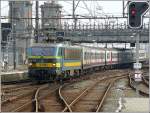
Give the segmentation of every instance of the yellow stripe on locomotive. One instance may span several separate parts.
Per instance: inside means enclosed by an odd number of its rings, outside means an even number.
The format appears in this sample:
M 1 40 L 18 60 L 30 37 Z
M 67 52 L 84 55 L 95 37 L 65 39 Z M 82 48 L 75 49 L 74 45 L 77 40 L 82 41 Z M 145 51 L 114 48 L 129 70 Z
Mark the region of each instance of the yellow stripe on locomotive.
M 45 59 L 61 59 L 63 57 L 61 56 L 28 56 L 29 59 L 42 59 L 40 58 Z
M 60 68 L 61 66 L 61 64 L 59 63 L 36 63 L 29 65 L 29 67 L 36 68 L 47 68 L 56 67 Z
M 60 68 L 61 67 L 61 63 L 32 63 L 34 64 L 29 64 L 29 67 L 35 68 L 39 68 L 37 67 L 42 68 L 40 67 L 45 68 L 43 67 L 47 68 L 56 67 Z M 81 66 L 81 62 L 64 62 L 63 66 L 68 67 L 73 67 L 76 66 L 74 67 Z
M 81 66 L 81 62 L 65 62 L 64 65 L 66 67 L 74 67 Z

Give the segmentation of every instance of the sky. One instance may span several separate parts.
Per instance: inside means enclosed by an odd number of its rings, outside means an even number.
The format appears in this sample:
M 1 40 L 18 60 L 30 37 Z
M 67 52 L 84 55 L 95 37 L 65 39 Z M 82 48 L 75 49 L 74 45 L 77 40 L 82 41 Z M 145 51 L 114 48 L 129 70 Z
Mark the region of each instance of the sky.
M 112 13 L 116 14 L 117 13 L 121 13 L 122 11 L 121 12 L 122 6 L 122 2 L 120 1 L 113 1 L 109 2 L 111 1 L 108 1 L 104 2 L 106 1 L 101 1 L 101 2 L 97 0 L 98 1 L 84 1 L 84 2 L 81 0 L 81 3 L 80 1 L 78 9 L 82 9 L 82 10 L 84 9 L 79 7 L 84 7 L 84 4 L 85 2 L 90 9 L 90 7 L 93 8 L 92 6 L 96 6 L 96 4 L 100 4 L 98 5 L 101 6 L 103 9 L 105 13 Z M 71 9 L 72 10 L 71 2 L 73 1 L 64 0 L 63 2 L 62 0 L 57 2 L 63 5 L 62 6 L 65 8 L 63 9 L 69 10 Z M 3 15 L 5 11 L 6 13 L 6 9 L 8 9 L 7 5 L 8 7 L 8 2 L 5 0 L 4 2 L 3 0 L 1 4 L 2 8 L 2 13 Z M 43 2 L 44 1 L 41 1 L 41 5 Z M 117 5 L 117 9 L 116 7 Z
M 88 10 L 87 11 L 87 6 L 88 8 L 91 12 L 93 15 L 97 16 L 112 15 L 121 15 L 122 11 L 122 2 L 120 1 L 100 1 L 102 2 L 98 1 L 80 1 L 75 13 L 79 15 L 89 16 L 90 14 Z M 67 14 L 72 14 L 72 1 L 61 1 L 63 0 L 57 2 L 62 5 L 63 9 L 63 13 L 66 15 Z M 2 1 L 1 5 L 2 11 L 1 9 L 2 16 L 7 16 L 8 14 L 9 7 L 8 6 L 8 2 L 6 1 Z M 35 5 L 33 1 L 33 12 L 34 12 L 35 12 L 35 8 L 34 10 Z M 43 4 L 43 1 L 41 1 L 40 4 Z M 76 2 L 75 2 L 76 4 L 78 3 Z M 100 9 L 102 10 L 97 10 Z M 35 14 L 35 13 L 32 13 L 34 14 Z
M 93 16 L 104 16 L 106 15 L 113 16 L 111 15 L 116 16 L 122 16 L 122 9 L 123 9 L 122 5 L 122 1 L 107 1 L 101 0 L 103 1 L 97 0 L 92 1 L 86 0 L 84 2 L 81 0 L 81 1 L 75 12 L 75 14 L 87 16 L 88 16 L 92 15 L 90 14 L 91 12 Z M 65 1 L 62 0 L 57 2 L 63 7 L 62 11 L 63 15 L 70 15 L 68 14 L 72 15 L 72 1 L 69 0 Z M 1 15 L 4 16 L 8 16 L 8 12 L 9 8 L 8 1 L 7 2 L 6 0 L 1 2 Z M 87 22 L 89 25 L 90 21 L 92 24 L 94 21 L 84 20 L 79 20 L 78 23 L 79 21 L 86 24 Z M 35 16 L 35 0 L 33 3 L 33 16 Z M 122 23 L 128 19 L 120 19 L 119 22 Z M 104 20 L 98 20 L 96 21 L 94 22 L 104 22 Z M 44 1 L 42 1 L 38 4 L 44 4 Z M 148 19 L 144 19 L 145 22 L 148 22 Z M 116 24 L 117 20 L 114 19 L 115 20 L 111 20 L 114 21 Z M 6 20 L 2 20 L 2 22 L 6 22 Z M 73 21 L 69 21 L 70 25 L 72 22 Z M 75 2 L 76 4 L 78 3 L 76 2 Z M 124 46 L 123 44 L 122 46 Z M 40 13 L 39 14 L 40 16 Z
M 122 9 L 123 9 L 122 5 L 122 1 L 107 1 L 101 0 L 103 1 L 97 0 L 92 1 L 88 0 L 84 0 L 86 1 L 81 0 L 79 3 L 79 4 L 75 12 L 75 14 L 85 16 L 96 16 L 100 17 L 103 16 L 103 17 L 107 15 L 108 16 L 122 16 Z M 58 3 L 63 7 L 62 11 L 62 15 L 72 15 L 72 1 L 70 0 L 60 0 L 60 1 L 58 0 Z M 9 11 L 8 0 L 7 2 L 6 0 L 1 2 L 1 15 L 4 16 L 8 16 L 8 9 Z M 91 23 L 95 22 L 103 23 L 107 20 L 92 20 L 94 21 L 87 20 L 78 20 L 78 22 L 83 23 Z M 33 2 L 33 16 L 35 16 L 35 1 L 31 1 Z M 128 19 L 120 19 L 119 22 L 121 23 L 125 23 L 123 22 L 127 20 Z M 44 1 L 40 1 L 39 5 L 44 4 Z M 108 21 L 113 21 L 115 23 L 118 21 L 115 19 L 111 20 Z M 2 22 L 6 22 L 8 20 L 2 20 Z M 149 19 L 144 19 L 145 22 L 149 21 L 147 20 Z M 73 21 L 69 21 L 70 25 Z M 75 3 L 77 4 L 77 0 Z M 39 15 L 41 15 L 40 13 L 39 11 Z M 39 9 L 40 11 L 40 8 Z M 67 21 L 68 23 L 68 20 Z

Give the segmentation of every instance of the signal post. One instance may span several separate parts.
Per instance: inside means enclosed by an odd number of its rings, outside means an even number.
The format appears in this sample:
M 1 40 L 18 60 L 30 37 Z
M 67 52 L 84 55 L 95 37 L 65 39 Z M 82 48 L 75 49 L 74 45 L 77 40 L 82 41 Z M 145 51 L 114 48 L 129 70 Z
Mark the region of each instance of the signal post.
M 136 85 L 136 90 L 137 96 L 139 95 L 138 86 L 138 85 L 141 80 L 141 75 L 142 73 L 140 69 L 142 68 L 142 64 L 139 61 L 139 56 L 140 42 L 139 44 L 140 34 L 141 29 L 143 26 L 143 18 L 144 14 L 148 11 L 149 7 L 149 3 L 148 2 L 138 1 L 132 1 L 134 2 L 130 2 L 128 6 L 128 24 L 129 28 L 133 30 L 135 33 L 136 31 L 136 64 L 135 62 L 133 66 L 135 70 L 135 72 L 134 77 Z

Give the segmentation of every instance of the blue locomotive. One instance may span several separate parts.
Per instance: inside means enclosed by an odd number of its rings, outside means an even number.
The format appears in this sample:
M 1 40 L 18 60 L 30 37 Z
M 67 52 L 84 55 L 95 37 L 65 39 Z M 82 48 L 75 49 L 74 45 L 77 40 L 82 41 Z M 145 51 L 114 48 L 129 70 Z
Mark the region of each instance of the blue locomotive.
M 57 44 L 34 44 L 34 45 L 28 48 L 28 72 L 29 76 L 31 79 L 40 81 L 45 80 L 43 81 L 50 80 L 61 79 L 65 78 L 76 77 L 80 76 L 80 75 L 88 73 L 89 71 L 93 71 L 105 68 L 113 68 L 119 66 L 123 66 L 131 64 L 136 61 L 135 60 L 135 50 L 131 49 L 111 49 L 95 47 L 90 47 L 73 45 Z M 146 55 L 145 51 L 140 51 L 140 61 L 145 61 L 146 57 Z

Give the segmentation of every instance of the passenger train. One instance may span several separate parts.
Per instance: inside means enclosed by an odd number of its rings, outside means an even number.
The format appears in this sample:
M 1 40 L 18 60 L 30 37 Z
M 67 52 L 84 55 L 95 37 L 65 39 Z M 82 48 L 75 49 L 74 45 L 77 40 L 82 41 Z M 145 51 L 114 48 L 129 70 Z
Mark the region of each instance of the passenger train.
M 113 49 L 107 48 L 91 47 L 74 45 L 58 44 L 35 44 L 30 47 L 29 47 L 27 51 L 28 55 L 28 74 L 31 79 L 39 81 L 54 80 L 68 78 L 73 77 L 77 77 L 84 74 L 88 73 L 90 71 L 94 71 L 102 69 L 111 68 L 130 66 L 131 66 L 134 61 L 135 63 L 135 49 Z M 140 50 L 140 60 L 141 62 L 145 61 L 146 57 L 146 54 L 144 50 Z

